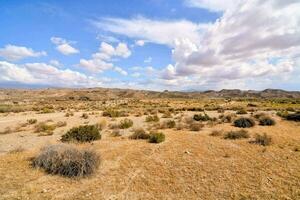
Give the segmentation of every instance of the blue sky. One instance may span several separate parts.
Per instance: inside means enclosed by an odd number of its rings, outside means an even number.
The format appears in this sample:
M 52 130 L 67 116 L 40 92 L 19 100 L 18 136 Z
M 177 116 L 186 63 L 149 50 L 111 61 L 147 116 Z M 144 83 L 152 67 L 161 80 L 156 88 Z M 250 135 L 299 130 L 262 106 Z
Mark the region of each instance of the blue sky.
M 106 0 L 66 1 L 36 1 L 0 0 L 0 81 L 0 86 L 27 87 L 111 87 L 158 90 L 180 90 L 195 89 L 200 90 L 229 88 L 252 89 L 261 89 L 273 87 L 294 90 L 300 90 L 299 54 L 300 40 L 300 7 L 299 2 L 291 0 L 284 3 L 278 0 L 263 1 L 259 0 L 250 1 L 244 0 L 223 2 L 219 0 L 120 0 L 112 1 Z

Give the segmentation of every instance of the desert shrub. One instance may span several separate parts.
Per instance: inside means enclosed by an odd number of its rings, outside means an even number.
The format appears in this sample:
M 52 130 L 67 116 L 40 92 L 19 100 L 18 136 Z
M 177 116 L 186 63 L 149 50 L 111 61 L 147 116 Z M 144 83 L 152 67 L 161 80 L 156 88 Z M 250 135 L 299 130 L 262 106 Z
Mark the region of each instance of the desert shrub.
M 181 123 L 177 123 L 176 125 L 176 129 L 179 130 L 181 130 L 185 128 L 186 127 L 185 124 Z
M 67 122 L 63 121 L 58 121 L 56 124 L 57 127 L 63 127 L 67 125 Z
M 124 112 L 119 111 L 114 109 L 108 109 L 104 111 L 103 110 L 102 116 L 107 117 L 117 118 L 118 117 L 124 117 L 128 115 Z
M 249 135 L 247 131 L 245 130 L 240 130 L 236 131 L 231 131 L 227 132 L 224 136 L 224 139 L 234 139 L 234 140 L 236 139 L 249 138 Z
M 243 114 L 247 114 L 247 111 L 245 109 L 241 109 L 237 111 L 236 114 L 243 115 Z
M 263 118 L 269 116 L 265 113 L 261 112 L 259 113 L 257 113 L 253 115 L 254 118 L 260 120 L 258 119 Z
M 134 130 L 133 134 L 128 137 L 131 139 L 136 139 L 134 140 L 141 139 L 149 139 L 150 135 L 146 133 L 146 131 L 142 128 L 138 128 Z
M 51 133 L 56 129 L 56 125 L 54 124 L 48 124 L 44 122 L 41 122 L 35 125 L 35 131 L 36 133 L 45 132 L 50 134 Z
M 300 113 L 292 113 L 294 114 L 289 114 L 285 116 L 285 118 L 286 120 L 299 122 L 300 120 Z
M 66 117 L 74 116 L 74 113 L 72 112 L 68 112 L 65 114 L 65 118 Z
M 101 130 L 105 129 L 106 125 L 107 127 L 107 123 L 106 119 L 102 119 L 96 124 L 99 130 Z
M 270 117 L 261 117 L 259 120 L 259 125 L 264 126 L 271 126 L 276 124 L 275 120 Z
M 255 138 L 254 143 L 259 144 L 265 146 L 266 146 L 271 144 L 272 138 L 265 133 L 263 135 L 257 134 L 256 134 Z
M 162 118 L 172 118 L 172 114 L 169 112 L 165 112 L 162 116 Z
M 167 120 L 163 122 L 160 127 L 162 129 L 167 129 L 174 128 L 176 126 L 176 122 L 173 120 Z
M 240 118 L 235 120 L 234 122 L 234 126 L 242 128 L 246 128 L 253 127 L 255 124 L 254 120 L 250 118 L 246 118 L 242 117 Z
M 220 130 L 214 130 L 208 135 L 213 136 L 221 136 L 222 135 L 222 131 Z
M 85 126 L 74 127 L 69 130 L 66 134 L 62 135 L 61 141 L 66 142 L 72 141 L 83 142 L 90 142 L 96 140 L 101 139 L 101 135 L 97 126 L 95 125 L 83 125 Z
M 237 117 L 236 114 L 226 114 L 224 115 L 220 115 L 219 118 L 223 123 L 230 123 Z
M 156 115 L 149 115 L 147 116 L 145 121 L 148 122 L 159 122 L 159 117 Z
M 27 122 L 29 124 L 33 124 L 37 123 L 37 119 L 28 119 Z
M 289 115 L 288 111 L 279 111 L 275 114 L 278 116 L 284 118 L 288 115 Z
M 122 120 L 121 120 L 119 124 L 119 128 L 121 129 L 125 129 L 129 128 L 133 126 L 133 121 L 130 119 L 126 118 Z
M 165 135 L 163 133 L 159 132 L 152 132 L 150 133 L 149 142 L 152 143 L 160 143 L 164 141 L 165 139 Z
M 84 119 L 88 119 L 89 117 L 87 113 L 83 113 L 81 117 Z
M 117 137 L 121 136 L 120 131 L 119 129 L 113 129 L 111 133 L 112 138 L 113 137 Z
M 42 108 L 43 109 L 39 112 L 43 114 L 52 113 L 54 112 L 53 107 L 46 107 Z
M 2 130 L 0 133 L 0 135 L 3 134 L 8 134 L 12 132 L 11 128 L 10 127 L 6 127 L 3 132 Z
M 204 125 L 198 122 L 193 122 L 195 123 L 190 124 L 189 129 L 192 131 L 200 131 L 204 126 Z
M 99 165 L 100 161 L 100 157 L 94 151 L 82 149 L 78 149 L 72 146 L 68 145 L 60 144 L 56 144 L 43 148 L 39 154 L 32 161 L 33 167 L 38 167 L 44 169 L 47 173 L 52 174 L 56 174 L 68 177 L 81 177 L 85 176 L 90 175 L 95 172 Z
M 203 114 L 205 115 L 201 114 L 195 114 L 193 117 L 194 120 L 197 121 L 208 121 L 212 119 L 205 113 Z

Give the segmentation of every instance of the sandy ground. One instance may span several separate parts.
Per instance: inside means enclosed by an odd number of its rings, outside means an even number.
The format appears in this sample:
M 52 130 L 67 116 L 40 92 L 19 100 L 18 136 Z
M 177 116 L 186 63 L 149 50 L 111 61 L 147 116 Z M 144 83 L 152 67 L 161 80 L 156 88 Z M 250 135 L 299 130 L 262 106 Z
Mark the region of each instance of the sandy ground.
M 89 119 L 80 118 L 82 113 L 78 112 L 72 117 L 66 118 L 63 113 L 39 114 L 29 113 L 25 114 L 16 114 L 0 117 L 0 130 L 26 122 L 27 119 L 36 118 L 40 121 L 51 119 L 55 121 L 67 121 L 67 126 L 56 129 L 52 136 L 39 136 L 32 132 L 32 127 L 25 127 L 29 130 L 4 135 L 0 135 L 0 199 L 110 199 L 296 199 L 300 199 L 300 152 L 294 149 L 300 147 L 300 124 L 283 121 L 276 117 L 277 123 L 274 127 L 266 127 L 258 126 L 248 129 L 251 135 L 265 132 L 272 136 L 273 142 L 271 146 L 265 147 L 249 143 L 250 139 L 234 140 L 225 140 L 220 137 L 213 137 L 208 134 L 213 130 L 222 130 L 226 131 L 236 129 L 229 124 L 222 124 L 211 127 L 206 127 L 198 132 L 169 130 L 162 130 L 166 135 L 166 141 L 159 144 L 151 144 L 144 141 L 131 140 L 126 136 L 130 133 L 126 130 L 123 137 L 111 137 L 104 131 L 102 139 L 89 144 L 82 144 L 96 150 L 101 155 L 102 159 L 101 165 L 97 172 L 90 177 L 77 180 L 45 174 L 42 170 L 34 169 L 30 166 L 30 159 L 37 154 L 40 147 L 52 143 L 57 143 L 63 133 L 71 127 L 87 122 L 91 124 L 101 120 L 100 115 L 90 115 Z M 136 127 L 144 126 L 144 117 L 140 118 L 133 118 Z M 18 147 L 26 148 L 25 151 L 17 153 L 6 153 Z

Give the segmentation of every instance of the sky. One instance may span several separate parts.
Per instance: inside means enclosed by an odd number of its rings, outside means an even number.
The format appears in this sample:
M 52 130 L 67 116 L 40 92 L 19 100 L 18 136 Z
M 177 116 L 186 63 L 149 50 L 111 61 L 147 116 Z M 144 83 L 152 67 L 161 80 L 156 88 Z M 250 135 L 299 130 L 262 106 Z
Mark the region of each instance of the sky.
M 268 88 L 275 88 L 289 90 L 300 90 L 300 0 L 225 0 L 168 0 L 24 0 L 0 0 L 0 87 L 28 88 L 59 87 L 84 88 L 89 87 L 126 88 L 132 89 L 185 91 L 194 90 L 218 90 L 223 89 L 262 90 Z

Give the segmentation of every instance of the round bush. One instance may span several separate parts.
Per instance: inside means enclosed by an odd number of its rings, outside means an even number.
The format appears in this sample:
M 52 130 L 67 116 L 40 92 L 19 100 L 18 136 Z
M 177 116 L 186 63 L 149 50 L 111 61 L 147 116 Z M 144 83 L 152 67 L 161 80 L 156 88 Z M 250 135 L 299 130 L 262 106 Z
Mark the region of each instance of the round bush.
M 234 126 L 242 128 L 246 128 L 253 127 L 255 124 L 254 120 L 250 118 L 238 118 L 240 119 L 236 119 L 234 122 Z
M 52 145 L 47 147 L 43 149 L 38 156 L 33 159 L 32 163 L 33 167 L 39 167 L 44 169 L 47 173 L 52 174 L 57 174 L 68 177 L 80 177 L 89 175 L 93 173 L 98 167 L 100 162 L 100 158 L 94 151 L 79 149 L 69 145 L 59 144 L 57 145 Z
M 120 129 L 125 129 L 129 128 L 133 126 L 133 121 L 130 119 L 126 118 L 122 120 L 121 119 L 119 126 Z
M 259 125 L 264 126 L 271 126 L 276 124 L 275 120 L 269 117 L 263 117 L 259 119 Z
M 193 118 L 195 121 L 208 121 L 212 119 L 205 113 L 204 115 L 200 114 L 195 114 Z
M 159 132 L 157 133 L 151 133 L 149 138 L 149 142 L 152 143 L 160 143 L 164 141 L 165 139 L 165 135 L 163 133 Z
M 62 135 L 61 141 L 64 142 L 74 141 L 83 142 L 90 142 L 96 140 L 101 139 L 101 135 L 97 126 L 95 125 L 85 125 L 83 126 L 75 127 L 69 130 L 66 134 Z

